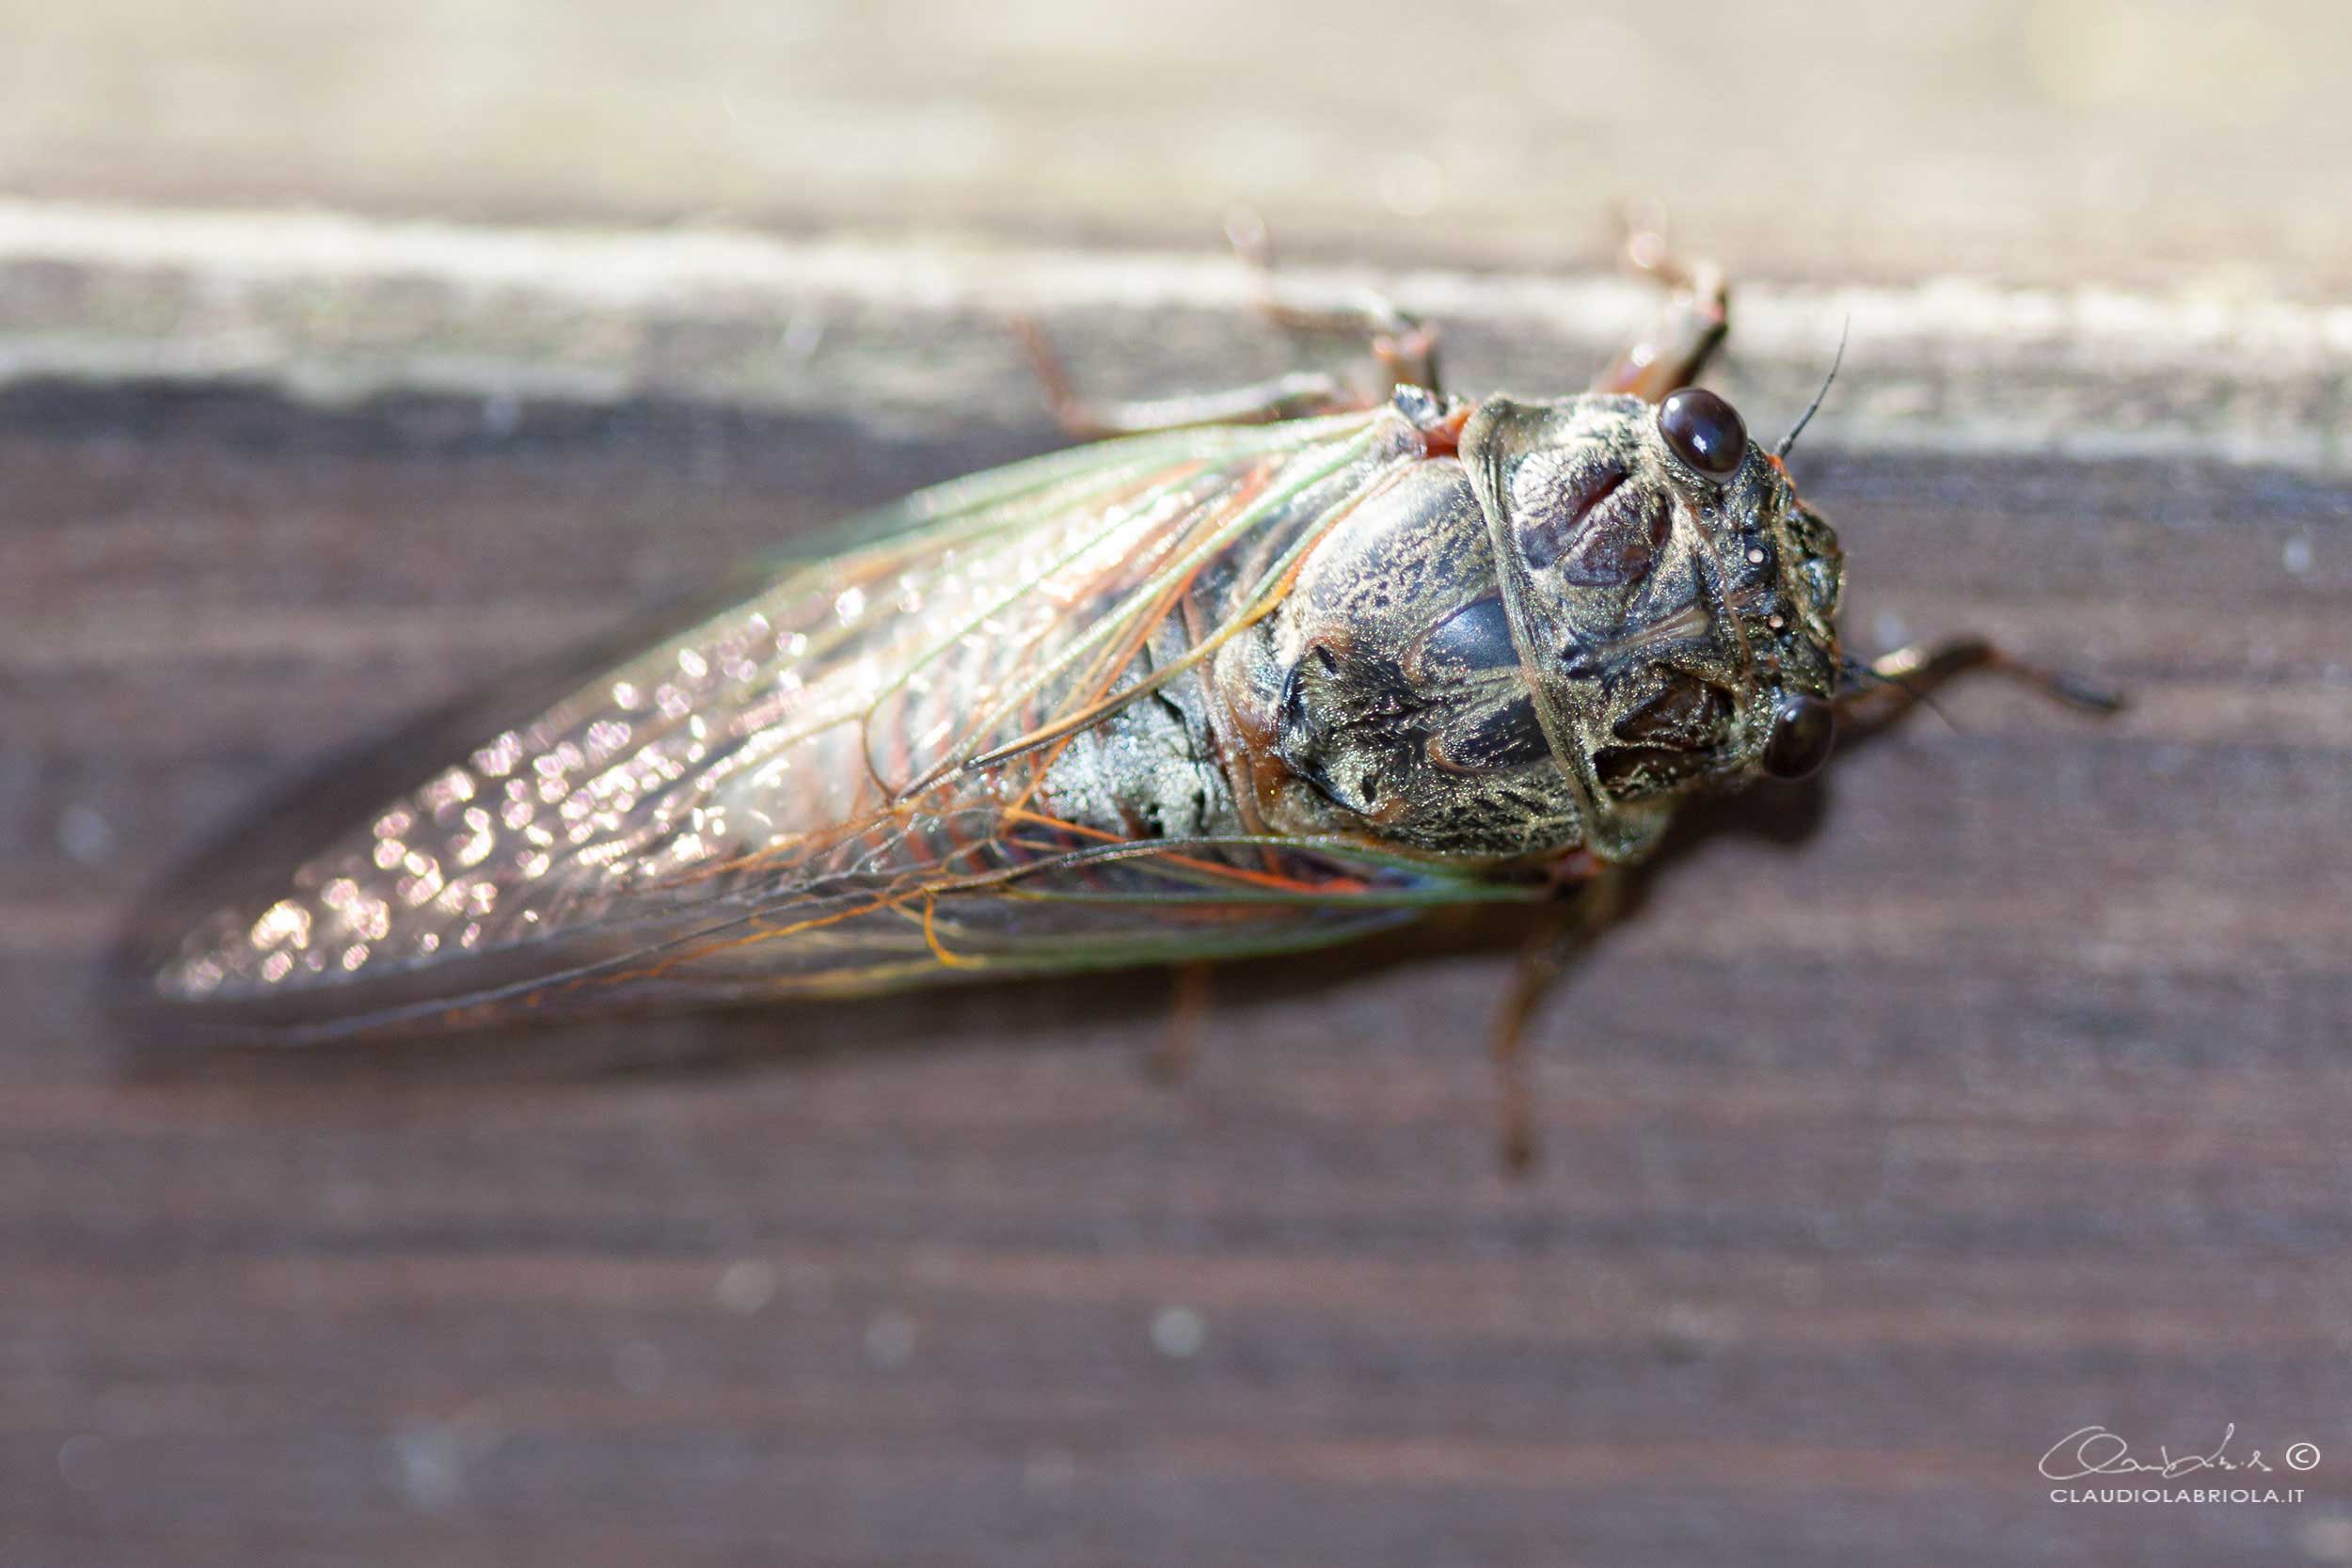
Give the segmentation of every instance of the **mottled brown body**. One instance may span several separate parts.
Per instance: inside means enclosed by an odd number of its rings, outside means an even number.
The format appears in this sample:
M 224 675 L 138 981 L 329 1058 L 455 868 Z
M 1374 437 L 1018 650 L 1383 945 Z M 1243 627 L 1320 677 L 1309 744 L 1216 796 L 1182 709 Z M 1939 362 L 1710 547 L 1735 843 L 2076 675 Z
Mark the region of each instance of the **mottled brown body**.
M 1582 848 L 1615 863 L 1646 851 L 1683 788 L 1735 784 L 1753 772 L 1782 701 L 1794 692 L 1826 699 L 1836 680 L 1836 608 L 1843 564 L 1828 529 L 1802 507 L 1777 461 L 1745 452 L 1728 476 L 1704 474 L 1676 457 L 1638 398 L 1597 394 L 1543 404 L 1498 398 L 1450 416 L 1415 389 L 1381 420 L 1423 430 L 1423 445 L 1330 528 L 1275 610 L 1220 650 L 1200 695 L 1127 711 L 1105 725 L 1102 743 L 1067 755 L 1046 781 L 1050 797 L 1101 827 L 1348 835 L 1494 869 L 1540 863 Z M 1219 573 L 1186 600 L 1186 626 L 1217 626 L 1238 611 Z M 1199 787 L 1203 754 L 1222 759 L 1226 794 Z M 1120 801 L 1117 824 L 1090 802 Z M 1195 634 L 1168 627 L 1171 647 Z
M 1792 692 L 1827 698 L 1836 679 L 1835 610 L 1842 567 L 1833 536 L 1800 505 L 1778 463 L 1751 451 L 1728 476 L 1707 475 L 1679 461 L 1656 431 L 1653 411 L 1632 397 L 1592 394 L 1546 404 L 1491 398 L 1470 412 L 1456 451 L 1434 452 L 1395 476 L 1318 546 L 1276 612 L 1218 657 L 1216 694 L 1237 729 L 1282 765 L 1259 773 L 1258 816 L 1282 832 L 1367 832 L 1397 846 L 1502 866 L 1551 860 L 1580 847 L 1611 863 L 1636 858 L 1654 843 L 1673 794 L 1752 777 L 1780 703 Z
M 1844 565 L 1834 536 L 1720 398 L 1683 387 L 1722 331 L 1721 290 L 1684 287 L 1667 344 L 1638 347 L 1589 394 L 1459 401 L 1406 380 L 1381 400 L 1321 418 L 1176 430 L 1063 453 L 926 491 L 867 519 L 847 547 L 784 565 L 741 603 L 623 658 L 487 693 L 428 736 L 394 743 L 292 815 L 264 818 L 230 846 L 221 874 L 161 899 L 132 951 L 143 989 L 194 1020 L 307 1037 L 606 1006 L 879 990 L 964 974 L 1037 973 L 1282 950 L 1341 940 L 1451 903 L 1525 898 L 1650 851 L 1679 798 L 1817 768 L 1831 746 L 1842 670 L 1835 621 Z M 1433 335 L 1383 306 L 1375 337 L 1391 372 L 1434 382 Z M 1936 673 L 2000 658 L 1981 646 Z

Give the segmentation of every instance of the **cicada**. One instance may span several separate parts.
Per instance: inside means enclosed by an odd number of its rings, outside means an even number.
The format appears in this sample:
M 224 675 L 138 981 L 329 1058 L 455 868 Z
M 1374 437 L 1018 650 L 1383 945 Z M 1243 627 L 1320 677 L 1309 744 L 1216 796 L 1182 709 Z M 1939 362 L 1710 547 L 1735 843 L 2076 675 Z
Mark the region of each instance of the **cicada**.
M 1842 722 L 1879 722 L 1963 668 L 1998 669 L 2091 706 L 2105 699 L 1968 639 L 1862 665 L 1843 654 L 1836 625 L 1845 564 L 1835 532 L 1724 399 L 1692 384 L 1726 323 L 1720 279 L 1648 258 L 1672 289 L 1661 325 L 1578 396 L 1459 398 L 1439 389 L 1430 331 L 1384 303 L 1353 308 L 1387 373 L 1364 394 L 1294 376 L 1252 398 L 1158 411 L 1168 428 L 1093 443 L 921 491 L 769 570 L 727 607 L 638 646 L 493 689 L 394 742 L 226 845 L 140 958 L 139 986 L 186 1019 L 300 1040 L 632 1008 L 863 993 L 939 982 L 1256 955 L 1339 942 L 1469 902 L 1542 902 L 1652 851 L 1679 801 L 1820 767 Z

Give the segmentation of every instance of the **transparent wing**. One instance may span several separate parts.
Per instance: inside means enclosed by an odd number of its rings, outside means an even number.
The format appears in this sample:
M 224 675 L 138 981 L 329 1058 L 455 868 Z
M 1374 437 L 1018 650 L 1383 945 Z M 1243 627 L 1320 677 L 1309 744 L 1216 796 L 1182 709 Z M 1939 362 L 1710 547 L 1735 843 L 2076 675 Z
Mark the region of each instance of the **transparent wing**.
M 1265 427 L 1187 431 L 1078 450 L 926 491 L 855 526 L 861 544 L 776 568 L 745 598 L 630 655 L 591 657 L 494 691 L 382 748 L 230 842 L 151 913 L 167 937 L 137 957 L 149 990 L 218 1022 L 313 1036 L 650 1003 L 883 989 L 961 972 L 1035 973 L 1313 945 L 1402 920 L 1427 903 L 1512 895 L 1339 841 L 1277 840 L 1237 831 L 1173 837 L 1058 813 L 1043 784 L 1057 758 L 1120 709 L 1176 684 L 1282 594 L 1299 560 L 1335 521 L 1422 450 L 1409 422 L 1387 410 Z

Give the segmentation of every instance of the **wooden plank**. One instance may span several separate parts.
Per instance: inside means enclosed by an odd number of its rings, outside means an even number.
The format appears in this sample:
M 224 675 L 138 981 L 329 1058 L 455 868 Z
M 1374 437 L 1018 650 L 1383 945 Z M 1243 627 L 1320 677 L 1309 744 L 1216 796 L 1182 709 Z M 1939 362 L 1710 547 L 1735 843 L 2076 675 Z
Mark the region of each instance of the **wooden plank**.
M 1150 394 L 1172 383 L 1223 385 L 1293 366 L 1307 349 L 1253 316 L 1261 280 L 1225 253 L 1123 251 L 775 236 L 719 227 L 652 231 L 469 227 L 323 214 L 166 210 L 0 201 L 0 384 L 45 379 L 248 384 L 310 404 L 480 400 L 455 425 L 494 439 L 528 401 L 574 411 L 656 401 L 837 418 L 930 439 L 975 428 L 1035 428 L 1038 399 L 1009 324 L 1025 316 L 1046 327 L 1088 385 L 1105 395 Z M 2352 307 L 2192 288 L 2010 287 L 1945 277 L 1893 285 L 1742 283 L 1724 384 L 1758 415 L 1794 420 L 1845 340 L 1847 374 L 1836 408 L 1840 444 L 1859 450 L 2080 456 L 2201 456 L 2332 475 L 2352 471 Z M 1539 391 L 1578 385 L 1655 313 L 1656 290 L 1623 272 L 1513 272 L 1301 265 L 1281 269 L 1282 286 L 1312 300 L 1375 285 L 1444 326 L 1449 356 L 1482 381 Z
M 568 325 L 500 342 L 469 273 L 359 224 L 347 266 L 252 268 L 234 297 L 167 214 L 116 258 L 0 250 L 0 312 L 15 368 L 0 389 L 0 1560 L 108 1565 L 402 1560 L 725 1563 L 2139 1562 L 2340 1560 L 2347 1536 L 2352 1077 L 2352 521 L 2338 436 L 2345 345 L 2325 311 L 2292 317 L 2293 361 L 2224 330 L 2189 343 L 2160 296 L 2049 314 L 2013 293 L 1936 319 L 1932 291 L 1889 291 L 1797 467 L 1852 549 L 1859 642 L 1978 626 L 2131 687 L 2134 711 L 2100 726 L 1980 687 L 1799 787 L 1698 810 L 1623 925 L 1540 1021 L 1545 1164 L 1516 1185 L 1495 1168 L 1491 1083 L 1470 1035 L 1506 985 L 1510 929 L 1446 927 L 1378 949 L 1228 970 L 1194 1081 L 1162 1090 L 1142 1073 L 1168 985 L 1149 974 L 295 1058 L 138 1065 L 88 990 L 93 956 L 158 868 L 273 781 L 502 662 L 556 644 L 859 504 L 1052 442 L 1001 328 L 1008 303 L 1059 298 L 1046 322 L 1088 373 L 1153 387 L 1280 360 L 1220 264 L 1030 254 L 1040 284 L 950 250 L 841 270 L 817 350 L 744 368 L 743 323 L 785 321 L 824 246 L 754 248 L 740 293 L 664 282 L 656 245 L 644 293 L 598 302 L 562 261 L 509 284 L 510 321 Z M 1480 309 L 1473 278 L 1429 273 L 1404 286 L 1472 306 L 1454 341 L 1460 385 L 1574 386 L 1642 300 L 1610 280 L 1513 280 Z M 2103 1421 L 2143 1449 L 2209 1449 L 2231 1421 L 2300 1505 L 2061 1506 L 2034 1464 L 2068 1430 Z M 1751 409 L 1798 404 L 1845 308 L 1836 293 L 1755 290 L 1742 305 L 1767 327 L 1721 380 Z M 454 231 L 458 259 L 545 254 L 536 236 Z M 216 331 L 136 301 L 204 295 Z M 2001 409 L 2031 435 L 2013 452 L 1982 434 Z M 2298 1439 L 2327 1455 L 2308 1476 L 2280 1462 Z

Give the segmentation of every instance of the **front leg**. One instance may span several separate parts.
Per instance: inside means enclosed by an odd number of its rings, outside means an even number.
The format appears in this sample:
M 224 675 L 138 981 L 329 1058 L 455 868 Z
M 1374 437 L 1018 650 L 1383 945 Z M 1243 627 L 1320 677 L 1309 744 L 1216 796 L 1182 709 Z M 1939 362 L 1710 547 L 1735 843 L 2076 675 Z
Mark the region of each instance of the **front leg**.
M 1592 383 L 1592 391 L 1607 393 L 1629 393 L 1654 404 L 1695 381 L 1727 333 L 1728 290 L 1721 270 L 1708 262 L 1685 263 L 1673 256 L 1664 240 L 1662 222 L 1629 220 L 1625 254 L 1629 265 L 1664 284 L 1669 291 L 1667 305 L 1653 326 Z
M 1838 692 L 1836 703 L 1842 727 L 1866 735 L 1886 727 L 1955 676 L 1977 671 L 1995 673 L 2024 685 L 2053 701 L 2088 712 L 2112 714 L 2125 705 L 2122 695 L 2083 677 L 2020 659 L 1980 636 L 1961 636 L 1934 644 L 1913 644 L 1883 656 L 1867 665 L 1849 665 L 1850 684 Z

